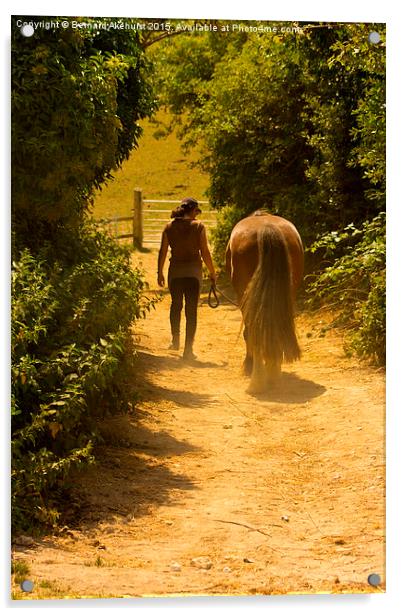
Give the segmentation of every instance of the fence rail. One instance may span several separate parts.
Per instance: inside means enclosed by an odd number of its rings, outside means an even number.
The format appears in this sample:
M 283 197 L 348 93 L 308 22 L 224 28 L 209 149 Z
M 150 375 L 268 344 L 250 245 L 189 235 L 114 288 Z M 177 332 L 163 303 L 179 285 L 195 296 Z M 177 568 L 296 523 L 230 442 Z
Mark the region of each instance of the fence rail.
M 139 188 L 134 191 L 134 204 L 132 216 L 118 216 L 105 219 L 99 221 L 115 239 L 132 239 L 133 245 L 137 248 L 141 248 L 145 245 L 159 244 L 162 231 L 167 222 L 169 222 L 172 205 L 179 205 L 181 201 L 175 200 L 163 200 L 143 199 L 142 192 Z M 216 212 L 209 208 L 204 208 L 200 218 L 207 228 L 213 228 L 216 224 Z M 165 204 L 169 207 L 163 208 L 153 208 L 148 206 L 148 204 L 155 205 Z M 199 201 L 199 205 L 209 205 L 209 201 Z M 204 214 L 209 215 L 204 218 Z M 122 228 L 122 223 L 126 223 Z

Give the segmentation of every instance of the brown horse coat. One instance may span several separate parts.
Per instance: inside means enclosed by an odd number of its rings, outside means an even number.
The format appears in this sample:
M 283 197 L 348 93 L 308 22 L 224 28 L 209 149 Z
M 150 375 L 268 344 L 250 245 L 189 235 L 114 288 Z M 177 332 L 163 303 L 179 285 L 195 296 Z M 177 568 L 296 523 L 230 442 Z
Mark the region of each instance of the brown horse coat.
M 294 329 L 293 306 L 296 291 L 301 282 L 303 274 L 303 245 L 299 234 L 294 225 L 285 218 L 258 211 L 239 222 L 233 229 L 226 251 L 226 267 L 237 295 L 243 314 L 247 352 L 245 363 L 246 371 L 253 371 L 249 392 L 256 393 L 265 389 L 267 380 L 275 380 L 280 373 L 282 360 L 292 361 L 298 358 L 300 353 Z
M 240 304 L 246 287 L 257 267 L 259 258 L 258 243 L 258 234 L 262 227 L 272 225 L 281 230 L 285 240 L 291 264 L 292 284 L 292 291 L 295 297 L 297 288 L 299 287 L 303 277 L 304 264 L 303 245 L 299 233 L 292 223 L 281 217 L 257 211 L 257 212 L 243 219 L 233 228 L 226 252 L 226 270 L 230 276 Z

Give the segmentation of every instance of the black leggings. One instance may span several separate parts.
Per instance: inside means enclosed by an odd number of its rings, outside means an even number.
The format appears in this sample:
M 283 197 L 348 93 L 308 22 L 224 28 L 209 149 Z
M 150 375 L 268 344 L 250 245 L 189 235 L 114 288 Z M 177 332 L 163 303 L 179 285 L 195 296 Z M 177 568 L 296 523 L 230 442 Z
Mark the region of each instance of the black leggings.
M 193 277 L 185 277 L 181 278 L 172 278 L 169 283 L 169 288 L 172 300 L 170 311 L 170 318 L 172 337 L 178 338 L 180 334 L 180 327 L 181 313 L 183 305 L 183 296 L 185 300 L 186 332 L 185 349 L 191 350 L 193 343 L 197 325 L 197 311 L 200 285 L 198 279 Z

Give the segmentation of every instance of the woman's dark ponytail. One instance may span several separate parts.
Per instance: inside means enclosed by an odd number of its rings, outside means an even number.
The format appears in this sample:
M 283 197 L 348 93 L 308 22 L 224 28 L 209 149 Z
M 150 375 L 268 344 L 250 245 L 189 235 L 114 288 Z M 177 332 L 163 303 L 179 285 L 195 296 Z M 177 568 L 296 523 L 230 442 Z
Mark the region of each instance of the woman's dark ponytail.
M 184 216 L 184 210 L 181 204 L 174 209 L 172 210 L 171 214 L 171 218 L 180 218 Z
M 179 206 L 176 207 L 171 213 L 171 218 L 180 218 L 187 214 L 191 212 L 197 207 L 199 213 L 202 211 L 198 207 L 198 201 L 191 197 L 186 197 L 188 198 L 183 199 Z

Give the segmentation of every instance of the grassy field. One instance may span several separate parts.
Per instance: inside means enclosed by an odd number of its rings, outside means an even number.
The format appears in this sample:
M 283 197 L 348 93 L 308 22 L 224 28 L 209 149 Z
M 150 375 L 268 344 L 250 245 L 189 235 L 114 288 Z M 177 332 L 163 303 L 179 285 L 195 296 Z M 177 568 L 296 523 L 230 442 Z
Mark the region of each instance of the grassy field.
M 114 180 L 109 182 L 96 196 L 93 213 L 94 219 L 111 218 L 115 216 L 130 216 L 133 205 L 133 192 L 135 188 L 140 188 L 143 192 L 143 199 L 181 199 L 186 196 L 192 196 L 200 200 L 205 200 L 209 177 L 193 166 L 199 155 L 198 151 L 194 150 L 188 154 L 183 153 L 180 143 L 175 133 L 159 139 L 154 136 L 159 127 L 148 120 L 142 122 L 143 132 L 138 149 L 133 151 L 130 157 L 114 175 Z M 166 121 L 169 117 L 163 112 L 159 112 L 155 119 Z

